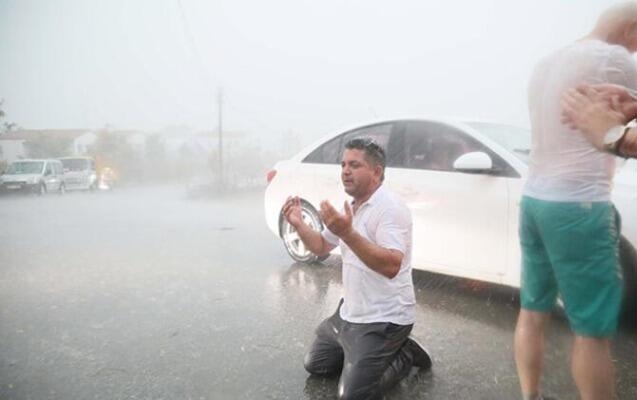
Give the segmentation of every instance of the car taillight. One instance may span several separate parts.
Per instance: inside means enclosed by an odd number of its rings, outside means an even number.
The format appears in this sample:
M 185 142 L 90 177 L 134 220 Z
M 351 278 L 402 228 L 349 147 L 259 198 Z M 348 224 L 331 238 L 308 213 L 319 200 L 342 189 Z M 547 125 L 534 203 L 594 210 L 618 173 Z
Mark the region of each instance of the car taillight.
M 277 172 L 277 171 L 273 169 L 273 170 L 268 171 L 266 175 L 266 179 L 268 184 L 270 183 L 275 176 Z

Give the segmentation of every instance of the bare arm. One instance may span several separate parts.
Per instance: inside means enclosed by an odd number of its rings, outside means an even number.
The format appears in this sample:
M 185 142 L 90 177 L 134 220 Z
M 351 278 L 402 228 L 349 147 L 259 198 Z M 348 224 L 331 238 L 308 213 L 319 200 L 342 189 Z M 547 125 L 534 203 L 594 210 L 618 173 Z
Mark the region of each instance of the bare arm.
M 309 251 L 319 256 L 322 256 L 327 254 L 336 247 L 324 239 L 320 232 L 314 230 L 303 221 L 301 211 L 300 199 L 297 197 L 288 197 L 284 205 L 283 210 L 284 217 L 296 230 L 300 238 Z
M 400 269 L 403 258 L 403 253 L 397 250 L 385 248 L 374 243 L 365 238 L 356 231 L 352 225 L 353 214 L 349 204 L 345 201 L 345 214 L 341 214 L 335 210 L 333 206 L 327 201 L 321 202 L 321 214 L 324 221 L 329 230 L 341 238 L 365 265 L 371 269 L 391 279 L 397 275 Z
M 620 89 L 609 99 L 601 92 L 590 86 L 571 89 L 564 93 L 562 100 L 562 104 L 565 120 L 571 127 L 579 129 L 592 144 L 600 150 L 604 149 L 603 142 L 605 134 L 613 127 L 623 125 L 637 115 L 637 100 L 626 92 L 622 94 Z M 631 128 L 627 132 L 619 148 L 619 152 L 627 157 L 637 157 L 637 129 Z
M 587 85 L 581 85 L 576 89 L 571 89 L 564 93 L 562 100 L 564 121 L 573 128 L 579 129 L 587 140 L 600 150 L 604 150 L 604 138 L 609 129 L 622 126 L 637 117 L 637 64 L 623 50 L 611 53 L 604 68 L 603 84 Z M 623 156 L 634 156 L 633 141 L 631 132 L 621 141 L 617 141 L 620 145 L 615 148 Z

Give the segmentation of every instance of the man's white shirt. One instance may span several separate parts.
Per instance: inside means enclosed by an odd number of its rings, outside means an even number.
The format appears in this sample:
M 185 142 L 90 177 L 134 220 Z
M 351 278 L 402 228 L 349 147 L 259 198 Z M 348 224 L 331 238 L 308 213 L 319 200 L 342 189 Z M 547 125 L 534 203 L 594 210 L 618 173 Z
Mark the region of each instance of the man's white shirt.
M 533 133 L 528 178 L 524 188 L 524 194 L 537 199 L 552 201 L 609 201 L 615 168 L 615 156 L 597 150 L 579 131 L 573 130 L 561 121 L 561 96 L 565 90 L 583 84 L 593 84 L 610 83 L 624 86 L 631 90 L 637 89 L 637 67 L 630 53 L 623 47 L 598 40 L 589 39 L 576 42 L 555 52 L 544 59 L 537 65 L 530 80 L 528 92 L 531 123 Z
M 400 251 L 403 255 L 402 265 L 397 275 L 391 279 L 367 267 L 343 241 L 326 228 L 322 233 L 323 239 L 334 245 L 340 245 L 343 269 L 344 302 L 340 310 L 340 315 L 343 320 L 354 323 L 390 322 L 401 325 L 413 324 L 415 320 L 415 298 L 413 286 L 411 262 L 412 246 L 412 222 L 411 213 L 403 201 L 381 185 L 366 202 L 360 205 L 353 217 L 353 228 L 366 239 L 379 246 Z

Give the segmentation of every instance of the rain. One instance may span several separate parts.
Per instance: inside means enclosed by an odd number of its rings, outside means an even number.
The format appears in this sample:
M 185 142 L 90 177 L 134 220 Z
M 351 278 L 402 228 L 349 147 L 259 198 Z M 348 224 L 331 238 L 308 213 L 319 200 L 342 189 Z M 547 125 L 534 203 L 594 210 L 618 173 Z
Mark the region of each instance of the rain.
M 320 263 L 296 263 L 266 224 L 263 205 L 268 176 L 276 164 L 318 144 L 325 135 L 379 119 L 417 116 L 462 118 L 528 127 L 526 87 L 533 67 L 542 56 L 588 33 L 599 13 L 614 1 L 456 1 L 452 2 L 332 0 L 217 1 L 183 0 L 91 1 L 71 0 L 0 0 L 0 171 L 16 160 L 86 157 L 94 162 L 85 179 L 95 179 L 95 187 L 61 191 L 59 187 L 0 195 L 0 399 L 335 399 L 338 379 L 310 376 L 303 368 L 303 359 L 319 322 L 333 313 L 342 294 L 341 259 L 336 253 Z M 412 373 L 387 394 L 387 399 L 512 399 L 521 396 L 513 355 L 513 332 L 520 305 L 517 288 L 415 270 L 416 318 L 413 333 L 425 343 L 435 359 L 433 371 Z M 565 312 L 558 308 L 551 317 L 546 347 L 544 387 L 560 398 L 571 398 L 577 393 L 568 368 L 572 338 Z M 620 399 L 637 398 L 637 335 L 627 321 L 612 342 Z

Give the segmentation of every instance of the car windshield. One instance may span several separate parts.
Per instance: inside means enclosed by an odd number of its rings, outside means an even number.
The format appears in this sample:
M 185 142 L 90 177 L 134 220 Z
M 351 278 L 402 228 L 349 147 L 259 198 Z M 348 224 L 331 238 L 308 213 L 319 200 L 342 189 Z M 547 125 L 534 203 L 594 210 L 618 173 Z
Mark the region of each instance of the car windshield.
M 81 158 L 77 158 L 75 159 L 62 159 L 61 161 L 65 170 L 74 171 L 81 171 L 85 170 L 89 168 L 89 161 L 86 159 Z
M 524 162 L 528 163 L 530 151 L 531 133 L 528 129 L 513 126 L 490 123 L 476 122 L 471 122 L 467 124 L 484 135 L 513 153 L 518 158 Z
M 22 162 L 15 162 L 10 164 L 6 171 L 6 174 L 12 174 L 16 175 L 23 174 L 39 174 L 42 170 L 45 162 L 37 161 L 24 161 Z

